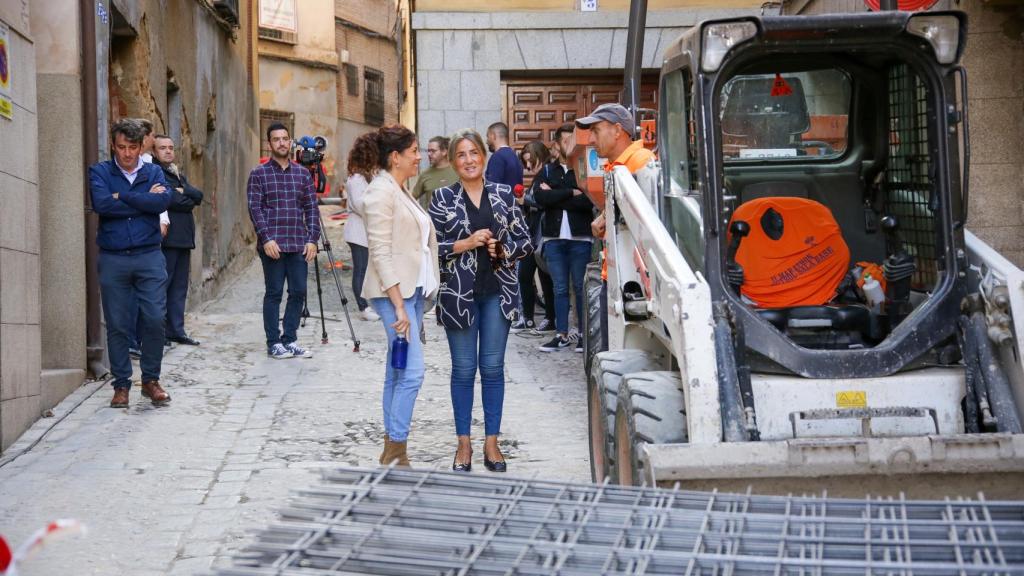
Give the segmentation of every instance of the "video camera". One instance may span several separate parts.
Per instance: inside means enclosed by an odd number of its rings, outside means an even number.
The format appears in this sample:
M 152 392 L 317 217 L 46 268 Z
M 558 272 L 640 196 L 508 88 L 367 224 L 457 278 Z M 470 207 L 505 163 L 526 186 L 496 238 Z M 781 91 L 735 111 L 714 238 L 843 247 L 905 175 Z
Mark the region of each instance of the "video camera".
M 324 160 L 325 154 L 324 152 L 328 145 L 327 139 L 322 136 L 311 137 L 309 136 L 303 136 L 296 142 L 297 148 L 295 155 L 295 160 L 304 166 L 311 167 L 318 165 Z

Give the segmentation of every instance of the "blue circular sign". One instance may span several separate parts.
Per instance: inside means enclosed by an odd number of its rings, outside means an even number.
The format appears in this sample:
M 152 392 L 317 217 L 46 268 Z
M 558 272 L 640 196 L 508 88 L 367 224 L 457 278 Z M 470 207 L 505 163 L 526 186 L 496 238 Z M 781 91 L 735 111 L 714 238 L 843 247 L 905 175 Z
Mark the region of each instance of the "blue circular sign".
M 590 170 L 595 171 L 599 170 L 600 164 L 599 158 L 595 148 L 591 148 L 588 152 L 588 159 Z

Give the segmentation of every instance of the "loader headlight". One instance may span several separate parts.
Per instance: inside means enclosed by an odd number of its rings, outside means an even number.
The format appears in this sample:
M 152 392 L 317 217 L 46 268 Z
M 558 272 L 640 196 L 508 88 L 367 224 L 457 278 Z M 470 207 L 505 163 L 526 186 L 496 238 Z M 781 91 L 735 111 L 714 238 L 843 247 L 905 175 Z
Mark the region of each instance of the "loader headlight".
M 705 28 L 703 36 L 703 46 L 702 69 L 706 72 L 712 72 L 718 69 L 727 53 L 734 47 L 754 37 L 757 32 L 757 27 L 752 21 L 724 23 L 710 25 Z
M 956 58 L 959 46 L 959 19 L 950 15 L 920 15 L 909 18 L 906 30 L 910 33 L 926 39 L 932 46 L 939 64 L 952 64 Z

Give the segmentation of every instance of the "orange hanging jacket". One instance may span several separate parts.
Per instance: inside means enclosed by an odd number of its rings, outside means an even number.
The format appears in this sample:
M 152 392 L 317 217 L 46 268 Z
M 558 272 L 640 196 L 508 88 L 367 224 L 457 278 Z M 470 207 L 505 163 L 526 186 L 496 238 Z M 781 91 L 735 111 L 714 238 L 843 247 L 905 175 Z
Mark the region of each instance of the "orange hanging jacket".
M 760 308 L 780 308 L 826 304 L 833 299 L 839 285 L 848 271 L 850 254 L 839 227 L 828 208 L 815 201 L 792 197 L 767 197 L 749 201 L 738 207 L 730 222 L 741 219 L 750 225 L 750 234 L 741 240 L 735 259 L 744 270 L 744 281 L 740 292 Z

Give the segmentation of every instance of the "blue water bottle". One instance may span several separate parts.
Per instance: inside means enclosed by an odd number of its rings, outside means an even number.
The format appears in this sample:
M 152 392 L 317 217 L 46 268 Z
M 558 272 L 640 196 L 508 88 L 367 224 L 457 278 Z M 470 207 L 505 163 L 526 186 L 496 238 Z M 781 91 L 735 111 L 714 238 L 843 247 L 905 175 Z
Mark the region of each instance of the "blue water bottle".
M 392 350 L 391 365 L 393 369 L 402 370 L 406 369 L 408 348 L 409 343 L 403 335 L 398 334 L 392 343 Z

